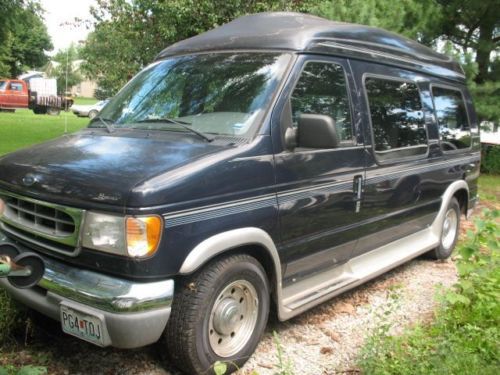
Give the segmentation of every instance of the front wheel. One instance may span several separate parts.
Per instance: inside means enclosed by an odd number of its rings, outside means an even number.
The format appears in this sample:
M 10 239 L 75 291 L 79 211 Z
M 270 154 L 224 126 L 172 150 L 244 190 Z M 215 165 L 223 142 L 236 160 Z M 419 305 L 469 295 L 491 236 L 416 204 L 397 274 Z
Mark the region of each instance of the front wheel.
M 434 259 L 447 259 L 452 253 L 458 240 L 460 227 L 460 213 L 461 213 L 459 204 L 456 198 L 452 198 L 447 208 L 441 230 L 441 236 L 439 246 L 428 254 Z
M 242 366 L 253 353 L 261 338 L 267 323 L 270 301 L 269 283 L 265 271 L 256 259 L 244 254 L 229 256 L 212 262 L 190 277 L 178 283 L 170 317 L 165 334 L 165 339 L 170 357 L 174 364 L 188 374 L 213 374 L 213 364 L 218 361 L 226 363 L 230 373 Z
M 46 114 L 47 112 L 47 107 L 35 106 L 33 109 L 34 114 Z

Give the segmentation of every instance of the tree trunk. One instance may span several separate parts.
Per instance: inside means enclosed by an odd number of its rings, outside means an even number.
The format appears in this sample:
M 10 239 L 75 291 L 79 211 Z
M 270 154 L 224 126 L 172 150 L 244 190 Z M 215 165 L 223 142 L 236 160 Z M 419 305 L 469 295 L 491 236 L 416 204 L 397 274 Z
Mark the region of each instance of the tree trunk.
M 494 44 L 492 40 L 493 36 L 493 32 L 495 23 L 495 12 L 490 10 L 489 15 L 485 17 L 484 22 L 481 23 L 479 30 L 479 37 L 476 55 L 476 62 L 478 66 L 478 73 L 474 81 L 478 84 L 484 83 L 487 78 L 491 52 L 494 48 Z

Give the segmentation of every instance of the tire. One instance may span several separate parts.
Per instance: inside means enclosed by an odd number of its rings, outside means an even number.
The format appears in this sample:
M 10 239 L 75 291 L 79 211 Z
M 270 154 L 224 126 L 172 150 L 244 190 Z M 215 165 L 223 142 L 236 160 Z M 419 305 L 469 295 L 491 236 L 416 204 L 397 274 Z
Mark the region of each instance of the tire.
M 264 269 L 256 259 L 244 254 L 237 254 L 215 260 L 191 276 L 177 283 L 172 309 L 164 337 L 171 362 L 187 374 L 213 374 L 213 364 L 218 361 L 226 363 L 228 367 L 228 374 L 240 368 L 253 353 L 261 338 L 268 320 L 270 301 L 269 283 Z
M 47 114 L 50 115 L 55 116 L 60 115 L 60 110 L 56 108 L 48 108 L 47 110 Z
M 460 217 L 461 213 L 459 204 L 456 198 L 452 198 L 446 211 L 441 230 L 441 237 L 439 246 L 430 252 L 429 255 L 432 259 L 440 260 L 441 259 L 446 259 L 451 256 L 457 242 L 459 236 L 460 222 Z
M 36 114 L 45 114 L 47 113 L 47 109 L 46 107 L 36 106 L 33 108 L 33 112 Z
M 91 119 L 91 120 L 95 118 L 98 114 L 98 111 L 94 110 L 91 110 L 88 115 L 89 119 Z

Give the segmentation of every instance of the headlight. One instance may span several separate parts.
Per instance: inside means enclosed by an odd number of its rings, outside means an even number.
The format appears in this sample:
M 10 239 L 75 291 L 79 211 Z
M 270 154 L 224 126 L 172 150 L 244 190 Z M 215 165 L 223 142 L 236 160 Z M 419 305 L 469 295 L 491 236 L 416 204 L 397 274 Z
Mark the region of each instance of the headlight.
M 83 232 L 82 245 L 85 247 L 120 255 L 126 255 L 125 230 L 125 220 L 123 216 L 116 216 L 91 212 L 88 212 L 85 218 L 85 222 Z
M 82 242 L 83 247 L 94 249 L 114 254 L 135 257 L 145 257 L 153 255 L 156 251 L 161 238 L 162 226 L 162 221 L 160 217 L 156 216 L 134 217 L 127 217 L 88 212 L 85 219 Z

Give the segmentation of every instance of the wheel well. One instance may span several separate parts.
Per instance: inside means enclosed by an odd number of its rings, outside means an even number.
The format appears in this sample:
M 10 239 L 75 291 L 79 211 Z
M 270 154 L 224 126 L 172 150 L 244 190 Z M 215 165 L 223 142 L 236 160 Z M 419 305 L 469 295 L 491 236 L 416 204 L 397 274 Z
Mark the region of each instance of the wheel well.
M 263 246 L 257 245 L 243 245 L 227 250 L 220 254 L 218 254 L 216 258 L 223 257 L 230 255 L 239 253 L 242 254 L 247 254 L 257 259 L 264 269 L 268 278 L 270 286 L 271 292 L 274 294 L 276 291 L 276 285 L 277 278 L 276 271 L 273 260 L 271 256 L 267 250 Z
M 455 192 L 453 196 L 456 198 L 459 204 L 461 213 L 462 213 L 466 215 L 467 214 L 468 204 L 468 193 L 466 189 L 460 189 Z

